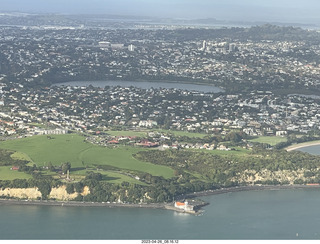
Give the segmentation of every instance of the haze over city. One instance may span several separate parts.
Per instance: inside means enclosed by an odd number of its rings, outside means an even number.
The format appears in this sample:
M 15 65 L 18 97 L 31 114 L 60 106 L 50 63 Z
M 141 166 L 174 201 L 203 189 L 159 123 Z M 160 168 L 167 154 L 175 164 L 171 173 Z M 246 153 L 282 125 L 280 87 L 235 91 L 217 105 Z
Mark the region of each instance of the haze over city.
M 126 15 L 168 18 L 184 18 L 188 19 L 211 18 L 230 21 L 259 21 L 293 23 L 299 23 L 318 24 L 320 20 L 318 13 L 320 6 L 320 2 L 315 0 L 308 0 L 304 1 L 298 0 L 284 0 L 280 1 L 274 0 L 265 1 L 261 0 L 245 0 L 241 1 L 229 0 L 222 1 L 218 0 L 176 0 L 172 1 L 168 0 L 120 0 L 116 1 L 110 0 L 70 0 L 66 1 L 60 0 L 49 0 L 45 1 L 39 0 L 32 0 L 28 1 L 22 0 L 2 0 L 1 7 L 2 12 L 7 11 L 12 11 L 38 13 L 86 14 L 103 14 Z

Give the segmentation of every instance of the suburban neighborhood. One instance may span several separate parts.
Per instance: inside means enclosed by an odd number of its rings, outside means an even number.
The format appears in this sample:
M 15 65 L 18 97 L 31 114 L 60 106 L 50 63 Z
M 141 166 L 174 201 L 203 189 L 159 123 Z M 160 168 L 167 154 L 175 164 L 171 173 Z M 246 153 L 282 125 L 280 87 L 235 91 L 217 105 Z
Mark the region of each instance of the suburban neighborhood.
M 274 136 L 285 137 L 291 134 L 309 134 L 319 129 L 320 119 L 318 97 L 314 96 L 290 95 L 277 96 L 270 91 L 258 91 L 243 95 L 236 95 L 220 93 L 208 93 L 175 89 L 154 88 L 150 89 L 143 89 L 135 87 L 123 87 L 117 86 L 104 88 L 89 86 L 59 86 L 34 89 L 30 90 L 19 84 L 8 86 L 2 82 L 1 87 L 2 100 L 1 109 L 1 134 L 3 138 L 13 137 L 13 138 L 37 135 L 44 135 L 65 134 L 71 132 L 83 133 L 88 136 L 88 140 L 101 145 L 116 144 L 123 142 L 133 142 L 140 146 L 151 147 L 161 146 L 162 149 L 178 147 L 183 148 L 201 148 L 227 150 L 227 148 L 206 144 L 182 144 L 176 145 L 166 133 L 156 132 L 157 128 L 169 131 L 181 131 L 224 136 L 231 131 L 237 131 L 249 136 Z M 149 135 L 144 138 L 139 138 L 127 136 L 107 136 L 106 131 L 117 130 L 147 131 Z M 147 137 L 152 140 L 141 140 Z

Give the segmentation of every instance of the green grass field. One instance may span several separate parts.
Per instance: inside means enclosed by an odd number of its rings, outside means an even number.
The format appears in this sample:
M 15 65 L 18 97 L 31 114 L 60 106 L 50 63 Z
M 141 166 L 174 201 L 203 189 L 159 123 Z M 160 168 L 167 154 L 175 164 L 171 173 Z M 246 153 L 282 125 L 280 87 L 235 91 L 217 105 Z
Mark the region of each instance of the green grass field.
M 86 166 L 101 165 L 109 165 L 126 170 L 146 172 L 156 176 L 162 176 L 165 178 L 169 178 L 173 177 L 173 170 L 168 167 L 153 164 L 136 160 L 132 155 L 142 149 L 130 147 L 107 148 L 95 145 L 84 141 L 85 138 L 76 134 L 69 134 L 67 135 L 57 135 L 51 136 L 52 139 L 46 136 L 36 136 L 20 139 L 4 141 L 0 143 L 0 148 L 13 150 L 16 151 L 15 157 L 29 159 L 38 166 L 46 166 L 50 161 L 54 166 L 59 166 L 64 162 L 70 162 L 72 174 L 80 174 L 81 172 L 76 172 L 76 169 L 82 169 Z
M 242 148 L 243 147 L 236 147 L 234 148 L 235 150 L 226 151 L 222 150 L 216 150 L 218 149 L 212 150 L 206 150 L 206 152 L 216 155 L 222 156 L 224 155 L 228 156 L 229 155 L 233 155 L 240 156 L 247 155 L 250 151 L 250 150 Z
M 273 146 L 281 142 L 286 142 L 287 140 L 287 138 L 286 137 L 272 136 L 261 136 L 259 137 L 248 141 L 254 142 L 265 143 L 272 145 L 270 146 Z
M 104 131 L 108 134 L 112 136 L 128 136 L 145 137 L 147 134 L 147 132 L 135 131 Z
M 32 176 L 23 172 L 21 172 L 14 170 L 10 170 L 11 166 L 0 166 L 0 180 L 6 180 L 23 179 L 27 179 L 32 178 Z
M 135 184 L 146 185 L 146 184 L 129 176 L 119 173 L 111 171 L 91 170 L 83 169 L 71 174 L 72 178 L 75 178 L 75 180 L 78 180 L 85 177 L 82 176 L 85 175 L 87 171 L 91 171 L 97 173 L 101 173 L 103 176 L 102 181 L 106 181 L 110 183 L 120 184 L 120 183 L 124 181 Z
M 170 133 L 176 136 L 186 136 L 192 138 L 192 137 L 205 138 L 203 137 L 208 136 L 208 134 L 200 133 L 196 133 L 184 131 L 178 131 L 159 129 L 160 130 L 155 130 L 153 131 L 157 131 L 161 133 Z

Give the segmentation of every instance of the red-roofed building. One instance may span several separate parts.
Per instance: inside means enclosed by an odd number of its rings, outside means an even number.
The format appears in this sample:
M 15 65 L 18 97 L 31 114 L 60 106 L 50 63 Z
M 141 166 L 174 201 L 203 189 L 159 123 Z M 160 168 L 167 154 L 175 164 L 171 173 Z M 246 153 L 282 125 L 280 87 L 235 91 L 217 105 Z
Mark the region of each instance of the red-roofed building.
M 19 166 L 12 166 L 11 170 L 19 170 Z
M 112 140 L 107 142 L 110 144 L 119 144 L 119 141 L 117 140 Z
M 175 203 L 175 207 L 181 209 L 185 210 L 186 211 L 191 211 L 193 210 L 193 206 L 188 204 L 188 203 L 187 201 L 183 202 L 180 202 L 176 201 Z

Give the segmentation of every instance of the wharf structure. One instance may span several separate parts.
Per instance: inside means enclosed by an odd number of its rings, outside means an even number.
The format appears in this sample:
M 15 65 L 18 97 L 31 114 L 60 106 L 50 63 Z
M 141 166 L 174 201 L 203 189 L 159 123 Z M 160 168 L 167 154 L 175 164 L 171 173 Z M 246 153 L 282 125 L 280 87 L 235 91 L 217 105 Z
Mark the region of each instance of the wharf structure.
M 204 202 L 192 201 L 191 205 L 188 201 L 181 202 L 179 201 L 175 201 L 174 204 L 168 205 L 165 206 L 166 209 L 173 210 L 179 212 L 193 214 L 198 214 L 202 212 L 203 211 L 199 209 L 202 207 L 207 205 L 209 204 Z

